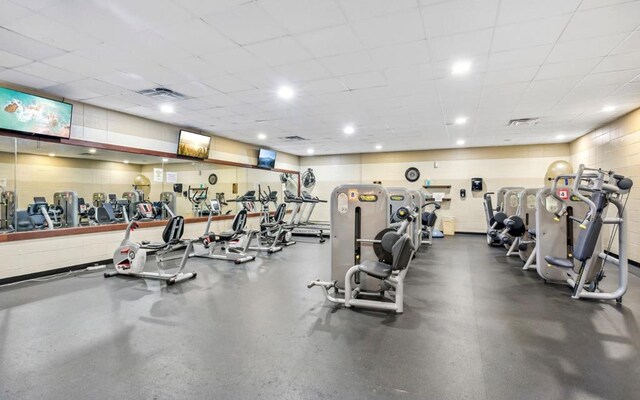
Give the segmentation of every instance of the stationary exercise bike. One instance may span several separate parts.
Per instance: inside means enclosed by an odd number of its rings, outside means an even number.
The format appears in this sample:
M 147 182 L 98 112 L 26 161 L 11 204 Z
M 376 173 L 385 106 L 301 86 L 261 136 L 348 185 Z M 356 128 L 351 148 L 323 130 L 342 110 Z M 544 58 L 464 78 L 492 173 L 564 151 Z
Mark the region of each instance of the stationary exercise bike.
M 163 241 L 158 243 L 152 243 L 145 241 L 135 242 L 130 239 L 131 232 L 139 227 L 138 221 L 142 215 L 153 210 L 147 203 L 140 203 L 138 212 L 135 217 L 127 226 L 124 239 L 114 253 L 113 260 L 115 270 L 104 273 L 105 278 L 120 275 L 132 276 L 138 278 L 164 280 L 169 285 L 195 278 L 198 274 L 194 272 L 183 272 L 194 244 L 200 241 L 206 248 L 214 240 L 211 236 L 205 235 L 195 240 L 181 240 L 184 230 L 184 218 L 173 214 L 167 205 L 163 203 L 164 207 L 171 217 L 164 229 L 162 236 Z M 155 252 L 157 264 L 157 272 L 150 272 L 144 271 L 146 263 L 148 250 Z M 161 268 L 168 262 L 180 258 L 177 271 L 172 273 L 164 272 Z M 183 249 L 184 251 L 181 256 L 168 257 L 169 253 Z

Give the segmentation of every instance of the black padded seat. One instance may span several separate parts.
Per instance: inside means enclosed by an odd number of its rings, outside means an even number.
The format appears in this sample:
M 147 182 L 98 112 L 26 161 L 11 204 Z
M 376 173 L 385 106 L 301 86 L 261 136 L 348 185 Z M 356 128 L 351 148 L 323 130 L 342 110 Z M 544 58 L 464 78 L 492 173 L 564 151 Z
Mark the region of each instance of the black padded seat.
M 382 262 L 370 260 L 366 260 L 362 262 L 364 263 L 358 265 L 358 270 L 376 278 L 380 279 L 384 279 L 390 276 L 392 269 L 392 265 L 388 264 Z
M 574 264 L 573 260 L 564 258 L 560 258 L 546 255 L 548 256 L 545 256 L 545 261 L 554 266 L 555 266 L 563 268 L 573 268 Z
M 217 240 L 220 241 L 229 241 L 233 239 L 237 234 L 243 234 L 244 232 L 245 231 L 238 232 L 232 231 L 228 231 L 226 232 L 222 232 L 217 235 Z

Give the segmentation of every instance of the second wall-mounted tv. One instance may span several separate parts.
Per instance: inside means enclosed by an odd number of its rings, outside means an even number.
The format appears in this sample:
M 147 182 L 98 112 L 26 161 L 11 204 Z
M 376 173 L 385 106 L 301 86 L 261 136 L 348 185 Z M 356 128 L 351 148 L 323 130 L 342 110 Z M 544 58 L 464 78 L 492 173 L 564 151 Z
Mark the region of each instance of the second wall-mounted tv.
M 177 154 L 181 156 L 200 159 L 205 159 L 209 157 L 209 153 L 211 141 L 211 137 L 209 136 L 183 130 L 181 130 L 179 138 Z
M 276 154 L 275 150 L 263 149 L 259 149 L 258 162 L 257 166 L 260 168 L 271 169 L 275 168 Z
M 69 138 L 70 136 L 72 113 L 73 107 L 71 104 L 53 100 L 6 88 L 0 87 L 0 129 L 8 130 L 22 133 L 43 135 L 61 138 Z

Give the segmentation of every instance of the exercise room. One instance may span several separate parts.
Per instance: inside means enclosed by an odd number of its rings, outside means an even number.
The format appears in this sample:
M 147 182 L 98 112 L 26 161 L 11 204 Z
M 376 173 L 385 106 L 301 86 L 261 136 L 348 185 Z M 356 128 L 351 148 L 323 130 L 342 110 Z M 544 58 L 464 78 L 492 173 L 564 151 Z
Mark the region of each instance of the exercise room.
M 634 183 L 640 182 L 640 0 L 91 0 L 0 0 L 0 400 L 142 399 L 531 400 L 622 400 L 638 398 L 640 387 L 640 191 Z

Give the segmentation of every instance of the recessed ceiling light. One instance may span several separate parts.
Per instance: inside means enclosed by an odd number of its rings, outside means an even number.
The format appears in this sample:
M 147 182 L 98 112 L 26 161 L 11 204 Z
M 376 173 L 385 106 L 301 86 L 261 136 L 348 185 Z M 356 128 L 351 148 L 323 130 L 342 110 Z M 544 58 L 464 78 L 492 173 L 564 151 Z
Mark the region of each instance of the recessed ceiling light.
M 456 144 L 460 146 L 465 144 L 465 140 L 461 139 L 460 139 L 458 140 L 457 140 Z
M 459 75 L 469 73 L 471 68 L 472 63 L 469 61 L 464 60 L 462 61 L 458 61 L 453 64 L 452 68 L 451 73 L 455 75 Z
M 164 158 L 163 157 L 162 162 L 166 163 L 170 160 L 168 158 Z
M 257 136 L 257 138 L 261 140 L 265 140 L 267 137 L 268 136 L 264 133 L 259 133 Z
M 616 108 L 616 107 L 612 105 L 607 105 L 609 106 L 605 106 L 602 108 L 602 112 L 611 112 L 615 110 Z
M 565 139 L 565 135 L 561 134 L 557 134 L 559 135 L 556 135 L 556 139 L 558 140 L 562 140 Z
M 165 104 L 160 107 L 161 112 L 166 113 L 174 113 L 175 111 L 175 109 L 173 105 L 169 104 Z
M 123 162 L 124 164 L 128 164 L 130 162 L 128 160 L 124 160 Z
M 91 154 L 95 154 L 97 151 L 96 149 L 92 148 L 87 151 Z
M 380 144 L 379 144 L 375 146 L 376 151 L 377 150 L 381 150 L 383 146 Z
M 468 119 L 467 117 L 462 116 L 455 118 L 455 124 L 460 125 L 462 125 L 466 123 Z
M 308 154 L 312 154 L 314 153 L 314 149 L 310 148 L 308 150 L 307 148 L 307 152 Z
M 281 86 L 278 90 L 278 96 L 283 99 L 288 100 L 294 97 L 295 96 L 295 92 L 293 88 L 289 86 Z
M 57 155 L 54 153 L 49 153 L 48 155 L 51 157 L 55 157 Z
M 348 135 L 350 135 L 354 133 L 355 131 L 355 127 L 352 125 L 347 125 L 343 128 L 343 132 Z

